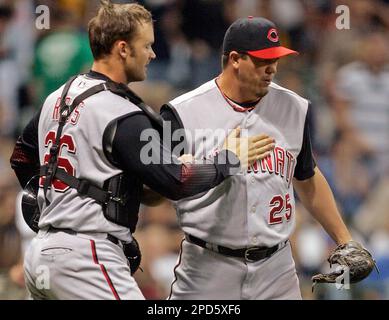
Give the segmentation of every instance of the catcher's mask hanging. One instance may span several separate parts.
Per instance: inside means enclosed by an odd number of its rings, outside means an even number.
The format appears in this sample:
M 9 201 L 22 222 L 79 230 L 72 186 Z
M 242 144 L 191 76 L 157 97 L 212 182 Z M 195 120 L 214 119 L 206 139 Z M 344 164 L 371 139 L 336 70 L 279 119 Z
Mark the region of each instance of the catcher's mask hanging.
M 39 187 L 39 177 L 38 175 L 31 178 L 24 188 L 22 198 L 21 205 L 23 217 L 28 226 L 36 233 L 39 231 L 38 222 L 39 224 L 40 211 L 37 200 L 37 196 Z

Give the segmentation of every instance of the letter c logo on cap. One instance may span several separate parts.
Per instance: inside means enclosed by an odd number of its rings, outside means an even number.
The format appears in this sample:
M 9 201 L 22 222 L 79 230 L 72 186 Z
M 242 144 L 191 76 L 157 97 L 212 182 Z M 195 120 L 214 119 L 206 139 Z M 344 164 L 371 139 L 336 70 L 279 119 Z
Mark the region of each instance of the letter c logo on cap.
M 271 41 L 274 42 L 278 42 L 279 40 L 279 38 L 277 30 L 275 28 L 271 28 L 268 32 L 267 38 Z

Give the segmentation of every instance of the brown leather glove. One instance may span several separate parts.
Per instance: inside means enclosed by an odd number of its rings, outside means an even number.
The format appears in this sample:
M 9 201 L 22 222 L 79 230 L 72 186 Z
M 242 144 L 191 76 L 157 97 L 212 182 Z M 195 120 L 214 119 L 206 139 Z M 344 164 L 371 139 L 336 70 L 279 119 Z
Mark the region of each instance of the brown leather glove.
M 317 274 L 312 277 L 313 287 L 318 283 L 335 283 L 337 278 L 343 274 L 346 269 L 349 273 L 349 279 L 350 283 L 356 283 L 366 278 L 371 272 L 376 265 L 375 261 L 369 251 L 364 248 L 361 244 L 355 241 L 351 241 L 338 246 L 331 254 L 328 259 L 331 267 L 334 264 L 338 264 L 343 267 L 341 271 L 336 271 L 326 274 Z

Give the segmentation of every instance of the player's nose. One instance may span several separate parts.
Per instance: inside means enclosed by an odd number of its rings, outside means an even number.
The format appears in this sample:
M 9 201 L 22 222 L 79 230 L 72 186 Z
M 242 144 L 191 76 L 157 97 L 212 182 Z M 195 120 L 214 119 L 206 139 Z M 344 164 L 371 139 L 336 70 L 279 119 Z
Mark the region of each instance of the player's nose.
M 152 60 L 156 58 L 156 55 L 153 49 L 151 49 L 150 58 L 150 60 Z
M 266 69 L 266 73 L 271 74 L 275 74 L 277 72 L 277 68 L 278 62 L 276 61 L 268 65 Z

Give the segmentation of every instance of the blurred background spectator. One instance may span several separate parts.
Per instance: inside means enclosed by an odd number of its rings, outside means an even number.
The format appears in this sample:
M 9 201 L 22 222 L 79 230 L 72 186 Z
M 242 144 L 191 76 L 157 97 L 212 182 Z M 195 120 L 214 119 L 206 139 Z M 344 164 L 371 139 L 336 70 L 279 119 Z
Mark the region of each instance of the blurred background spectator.
M 65 82 L 71 76 L 78 73 L 88 71 L 93 60 L 89 47 L 88 37 L 80 22 L 78 11 L 70 9 L 67 1 L 60 1 L 50 4 L 50 29 L 46 32 L 40 35 L 37 41 L 34 54 L 33 68 L 34 72 L 34 89 L 36 92 L 36 104 L 40 105 L 49 94 L 54 91 Z M 74 6 L 83 3 L 79 1 L 72 1 Z
M 330 268 L 325 261 L 334 244 L 301 205 L 297 205 L 297 227 L 291 240 L 304 299 L 389 299 L 389 179 L 389 11 L 389 0 L 138 0 L 152 11 L 155 21 L 155 51 L 158 58 L 149 65 L 148 81 L 130 84 L 156 111 L 164 103 L 176 96 L 218 75 L 220 71 L 220 58 L 223 35 L 229 24 L 237 18 L 250 15 L 268 17 L 280 27 L 282 43 L 299 51 L 299 57 L 283 58 L 275 81 L 311 100 L 312 106 L 311 132 L 316 159 L 334 191 L 337 202 L 355 238 L 373 252 L 381 273 L 374 273 L 360 285 L 352 285 L 350 290 L 338 290 L 333 286 L 318 286 L 312 294 L 310 278 L 313 274 Z M 25 299 L 27 295 L 24 286 L 22 264 L 24 251 L 33 235 L 23 222 L 20 211 L 20 189 L 9 167 L 9 158 L 16 138 L 33 113 L 37 111 L 45 97 L 74 74 L 88 70 L 92 61 L 87 38 L 87 24 L 99 4 L 99 0 L 0 0 L 0 265 L 0 299 Z M 142 271 L 134 275 L 147 299 L 164 299 L 168 296 L 183 235 L 176 222 L 175 211 L 168 200 L 155 208 L 142 207 L 136 236 L 143 250 Z M 50 10 L 50 29 L 37 30 L 35 23 L 38 14 L 34 11 L 38 5 L 47 5 Z M 350 29 L 338 29 L 336 7 L 344 4 L 350 9 Z

